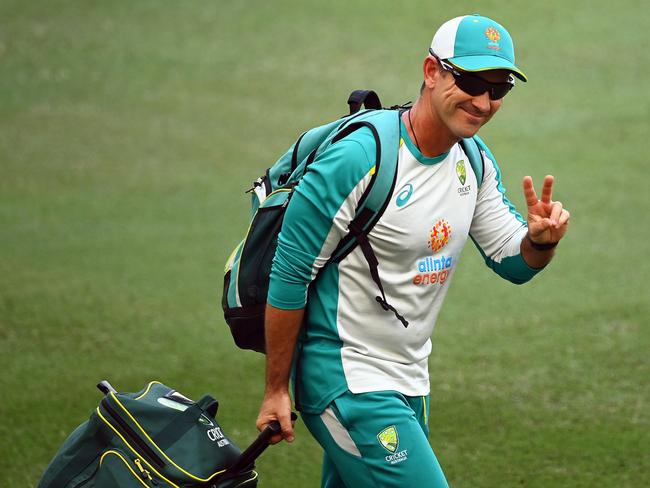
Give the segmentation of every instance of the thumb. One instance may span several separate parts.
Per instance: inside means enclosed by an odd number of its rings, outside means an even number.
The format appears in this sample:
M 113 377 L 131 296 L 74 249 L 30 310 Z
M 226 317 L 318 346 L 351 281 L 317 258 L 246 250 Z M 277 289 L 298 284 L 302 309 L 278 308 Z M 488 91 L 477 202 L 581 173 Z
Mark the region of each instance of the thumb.
M 279 421 L 282 433 L 282 438 L 289 442 L 294 442 L 294 434 L 292 422 L 289 413 L 284 413 L 278 416 L 278 421 Z
M 539 218 L 537 219 L 530 219 L 528 223 L 528 231 L 530 236 L 534 237 L 538 236 L 542 234 L 551 227 L 552 221 L 548 218 Z

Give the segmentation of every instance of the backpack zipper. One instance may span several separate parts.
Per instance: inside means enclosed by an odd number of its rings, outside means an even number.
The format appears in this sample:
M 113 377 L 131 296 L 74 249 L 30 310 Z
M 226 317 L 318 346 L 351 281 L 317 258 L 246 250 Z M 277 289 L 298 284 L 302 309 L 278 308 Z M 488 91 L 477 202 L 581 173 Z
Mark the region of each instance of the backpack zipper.
M 109 414 L 117 423 L 125 434 L 142 450 L 142 452 L 160 468 L 165 468 L 165 463 L 137 434 L 119 415 L 108 403 L 105 398 L 101 401 L 102 405 Z

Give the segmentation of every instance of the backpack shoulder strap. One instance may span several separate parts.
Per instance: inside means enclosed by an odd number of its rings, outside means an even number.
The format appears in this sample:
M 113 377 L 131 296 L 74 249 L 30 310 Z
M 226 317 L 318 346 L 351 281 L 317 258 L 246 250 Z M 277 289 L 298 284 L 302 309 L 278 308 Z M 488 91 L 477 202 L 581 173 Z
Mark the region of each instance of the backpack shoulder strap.
M 381 296 L 375 296 L 376 300 L 384 310 L 393 312 L 397 319 L 407 328 L 409 323 L 397 309 L 388 303 L 379 275 L 378 268 L 379 263 L 368 239 L 368 235 L 387 207 L 394 189 L 396 180 L 400 133 L 399 112 L 395 110 L 381 110 L 368 112 L 346 127 L 334 138 L 333 143 L 359 128 L 368 127 L 374 136 L 376 148 L 376 163 L 372 177 L 368 187 L 360 199 L 355 216 L 349 226 L 348 235 L 342 239 L 332 256 L 332 262 L 339 262 L 346 256 L 358 245 L 361 249 L 369 267 L 371 277 L 379 289 Z
M 475 136 L 470 138 L 465 138 L 460 141 L 461 147 L 468 157 L 473 170 L 476 176 L 478 188 L 480 188 L 483 180 L 484 168 L 484 161 L 482 156 L 476 138 L 479 136 Z
M 397 167 L 400 135 L 399 120 L 399 113 L 395 110 L 369 111 L 344 128 L 334 139 L 333 143 L 348 135 L 348 131 L 354 130 L 362 127 L 368 127 L 374 136 L 376 148 L 376 163 L 372 177 L 368 187 L 359 201 L 355 217 L 351 223 L 349 228 L 368 234 L 383 213 L 393 192 L 397 174 Z M 355 236 L 352 232 L 342 239 L 332 256 L 332 261 L 339 262 L 357 245 Z

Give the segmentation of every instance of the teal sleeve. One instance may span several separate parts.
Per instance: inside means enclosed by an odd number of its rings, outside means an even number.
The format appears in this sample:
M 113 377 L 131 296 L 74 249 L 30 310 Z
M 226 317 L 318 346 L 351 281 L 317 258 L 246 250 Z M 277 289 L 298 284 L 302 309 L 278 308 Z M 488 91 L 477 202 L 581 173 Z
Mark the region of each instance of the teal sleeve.
M 363 128 L 326 149 L 310 166 L 293 193 L 285 215 L 271 272 L 267 302 L 272 306 L 283 309 L 299 309 L 305 306 L 308 287 L 320 268 L 325 265 L 339 241 L 347 232 L 347 227 L 354 215 L 358 201 L 369 183 L 371 171 L 374 167 L 375 141 L 369 129 Z
M 501 172 L 496 160 L 487 146 L 480 138 L 476 137 L 484 162 L 484 178 L 480 188 L 474 217 L 470 231 L 471 238 L 484 259 L 487 266 L 500 276 L 516 284 L 526 283 L 542 270 L 530 267 L 521 256 L 520 249 L 521 240 L 527 231 L 527 224 L 506 196 L 506 191 L 502 183 Z
M 520 253 L 515 255 L 506 257 L 498 262 L 488 257 L 473 237 L 471 238 L 484 259 L 486 265 L 501 277 L 515 284 L 523 284 L 529 281 L 544 268 L 533 268 L 528 265 Z

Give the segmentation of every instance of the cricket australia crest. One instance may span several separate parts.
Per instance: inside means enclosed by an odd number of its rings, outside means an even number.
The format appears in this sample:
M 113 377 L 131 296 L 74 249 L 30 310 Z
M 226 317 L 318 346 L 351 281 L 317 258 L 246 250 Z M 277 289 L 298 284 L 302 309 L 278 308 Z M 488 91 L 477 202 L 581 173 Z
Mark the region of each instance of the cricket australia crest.
M 464 162 L 464 160 L 459 160 L 456 164 L 456 172 L 458 177 L 461 184 L 462 185 L 464 185 L 466 181 L 466 170 Z
M 390 426 L 381 431 L 377 436 L 380 443 L 386 450 L 392 453 L 395 453 L 397 449 L 399 444 L 399 440 L 397 430 L 395 426 Z

